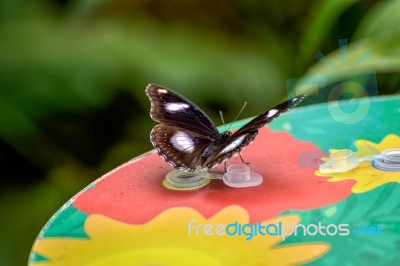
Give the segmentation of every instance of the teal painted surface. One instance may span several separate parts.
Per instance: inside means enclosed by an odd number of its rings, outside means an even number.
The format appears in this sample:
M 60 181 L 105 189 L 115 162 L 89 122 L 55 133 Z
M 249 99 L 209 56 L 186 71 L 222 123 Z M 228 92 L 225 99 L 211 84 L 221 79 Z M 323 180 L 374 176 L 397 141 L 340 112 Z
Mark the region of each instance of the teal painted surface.
M 37 263 L 44 262 L 48 262 L 49 260 L 48 258 L 37 253 L 31 253 L 29 259 L 30 263 Z
M 84 230 L 84 222 L 88 216 L 74 207 L 68 202 L 51 218 L 42 230 L 40 237 L 61 237 L 84 238 L 88 238 L 88 237 Z
M 321 223 L 323 225 L 336 224 L 349 224 L 350 232 L 350 236 L 320 236 L 322 235 L 309 236 L 299 235 L 290 237 L 281 244 L 285 245 L 294 243 L 321 242 L 330 243 L 331 248 L 329 252 L 318 260 L 306 265 L 340 265 L 344 262 L 348 265 L 400 265 L 400 203 L 399 199 L 400 191 L 400 185 L 396 183 L 390 183 L 366 193 L 353 194 L 345 200 L 336 204 L 322 208 L 309 211 L 292 211 L 286 212 L 281 215 L 296 214 L 301 217 L 300 223 L 305 225 Z M 368 228 L 381 226 L 382 230 L 382 235 L 370 235 L 364 229 L 358 232 L 354 230 L 362 226 Z
M 305 141 L 310 141 L 323 150 L 326 151 L 333 148 L 342 149 L 348 148 L 354 150 L 354 141 L 358 139 L 365 139 L 374 142 L 379 142 L 388 134 L 393 133 L 400 134 L 400 96 L 395 97 L 367 98 L 351 101 L 340 101 L 344 103 L 338 105 L 334 103 L 322 104 L 300 108 L 295 112 L 289 112 L 283 117 L 271 123 L 272 130 L 287 130 L 294 136 L 299 139 Z
M 272 130 L 281 131 L 287 131 L 299 140 L 308 141 L 313 143 L 322 150 L 327 151 L 332 148 L 339 149 L 344 149 L 346 148 L 354 150 L 354 141 L 358 139 L 365 139 L 374 142 L 379 142 L 389 133 L 400 134 L 400 96 L 391 96 L 389 97 L 374 97 L 320 104 L 303 107 L 298 107 L 284 114 L 272 121 L 269 125 Z M 239 128 L 251 120 L 251 118 L 232 123 L 231 129 L 235 129 Z M 219 130 L 223 131 L 226 126 L 219 126 Z

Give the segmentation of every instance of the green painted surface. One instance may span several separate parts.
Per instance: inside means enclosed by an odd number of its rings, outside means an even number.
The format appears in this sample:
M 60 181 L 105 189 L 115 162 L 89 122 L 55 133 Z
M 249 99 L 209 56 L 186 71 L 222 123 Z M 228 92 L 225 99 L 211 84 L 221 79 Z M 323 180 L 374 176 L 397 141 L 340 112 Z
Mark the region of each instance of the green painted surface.
M 310 235 L 304 236 L 301 230 L 299 231 L 300 235 L 289 237 L 282 245 L 305 242 L 326 242 L 330 244 L 331 249 L 324 257 L 308 265 L 340 265 L 345 261 L 347 265 L 400 265 L 400 218 L 400 203 L 399 199 L 400 191 L 400 186 L 396 183 L 390 183 L 366 193 L 360 193 L 353 194 L 345 200 L 336 204 L 322 208 L 308 211 L 290 211 L 283 214 L 298 214 L 301 218 L 300 223 L 306 225 L 322 223 L 321 225 L 326 226 L 330 224 L 349 224 L 350 235 L 346 236 L 323 236 L 319 235 L 311 236 Z M 378 225 L 381 229 L 381 235 L 377 234 Z M 335 229 L 331 229 L 332 234 Z
M 322 150 L 327 151 L 332 148 L 341 149 L 348 148 L 354 150 L 354 141 L 357 139 L 364 139 L 375 142 L 380 142 L 384 136 L 391 133 L 400 134 L 400 96 L 392 96 L 390 97 L 380 97 L 364 98 L 346 101 L 339 101 L 339 103 L 318 104 L 304 107 L 298 107 L 289 111 L 273 121 L 269 125 L 273 130 L 280 131 L 287 131 L 299 140 L 308 141 L 312 142 Z M 238 129 L 252 119 L 250 118 L 235 122 L 231 125 L 231 129 Z M 221 126 L 217 128 L 222 132 L 226 126 Z
M 297 138 L 304 141 L 310 141 L 323 150 L 326 151 L 333 148 L 340 149 L 354 149 L 354 141 L 358 139 L 365 139 L 374 142 L 380 142 L 387 134 L 394 133 L 400 134 L 400 96 L 393 97 L 367 98 L 351 101 L 341 101 L 343 104 L 332 103 L 309 106 L 298 108 L 297 112 L 291 111 L 271 123 L 272 130 L 284 130 L 288 131 Z
M 39 237 L 63 237 L 84 238 L 88 238 L 83 226 L 85 221 L 88 216 L 75 208 L 68 202 L 51 218 L 42 230 Z
M 50 260 L 48 258 L 37 253 L 33 253 L 35 252 L 31 253 L 29 259 L 30 263 L 35 263 L 46 262 Z

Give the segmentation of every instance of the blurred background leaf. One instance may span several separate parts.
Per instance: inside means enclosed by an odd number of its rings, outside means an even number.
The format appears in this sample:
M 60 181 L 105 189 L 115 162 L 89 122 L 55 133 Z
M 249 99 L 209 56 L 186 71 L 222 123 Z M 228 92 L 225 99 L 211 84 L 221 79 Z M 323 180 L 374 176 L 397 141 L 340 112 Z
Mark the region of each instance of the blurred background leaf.
M 287 87 L 287 80 L 305 77 L 311 81 L 324 77 L 327 82 L 321 86 L 354 76 L 361 71 L 369 71 L 377 74 L 379 95 L 399 93 L 400 41 L 400 1 L 360 1 L 350 0 L 306 1 L 220 1 L 90 0 L 44 0 L 40 1 L 6 0 L 0 3 L 0 162 L 3 177 L 0 211 L 3 241 L 0 247 L 0 265 L 22 265 L 26 263 L 30 248 L 41 227 L 64 202 L 93 180 L 130 159 L 152 148 L 147 136 L 154 124 L 148 116 L 149 102 L 144 93 L 145 86 L 151 82 L 162 84 L 183 94 L 199 105 L 219 124 L 218 111 L 223 109 L 226 121 L 232 120 L 245 100 L 249 103 L 241 117 L 253 116 L 281 101 L 297 86 Z

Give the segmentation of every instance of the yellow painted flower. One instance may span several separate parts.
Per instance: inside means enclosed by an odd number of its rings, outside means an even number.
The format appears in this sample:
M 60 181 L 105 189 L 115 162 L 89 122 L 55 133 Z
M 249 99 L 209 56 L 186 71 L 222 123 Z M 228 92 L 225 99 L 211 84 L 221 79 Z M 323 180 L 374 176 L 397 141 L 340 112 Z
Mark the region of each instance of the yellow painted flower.
M 326 176 L 333 177 L 328 180 L 331 182 L 337 182 L 345 180 L 355 180 L 356 182 L 352 188 L 352 192 L 357 193 L 362 193 L 367 192 L 387 183 L 394 182 L 400 183 L 400 172 L 392 172 L 380 170 L 372 166 L 370 161 L 360 163 L 355 169 L 346 172 L 323 174 L 319 171 L 316 171 L 316 175 L 321 176 Z M 396 148 L 400 147 L 400 137 L 393 134 L 389 134 L 379 143 L 375 143 L 365 140 L 358 140 L 354 142 L 357 150 L 354 155 L 359 158 L 374 154 L 379 154 L 383 151 L 392 148 Z
M 230 265 L 294 265 L 304 263 L 316 259 L 326 253 L 330 247 L 325 243 L 303 243 L 277 246 L 282 240 L 281 236 L 255 236 L 249 241 L 243 236 L 217 235 L 218 229 L 208 230 L 212 227 L 207 225 L 227 224 L 237 222 L 243 224 L 248 223 L 249 216 L 246 210 L 238 206 L 231 206 L 222 210 L 209 219 L 205 219 L 201 214 L 193 209 L 180 207 L 167 210 L 160 214 L 148 223 L 140 225 L 135 225 L 123 223 L 98 214 L 89 216 L 85 222 L 85 230 L 90 239 L 58 238 L 44 238 L 37 241 L 33 251 L 50 259 L 48 262 L 35 263 L 34 265 L 89 265 L 94 266 L 107 265 L 161 265 L 165 266 L 174 265 L 207 265 L 211 266 Z M 299 216 L 290 215 L 263 222 L 262 224 L 274 223 L 293 224 L 299 222 Z M 204 224 L 197 229 L 188 230 L 190 221 L 195 225 Z M 213 231 L 213 236 L 206 233 Z

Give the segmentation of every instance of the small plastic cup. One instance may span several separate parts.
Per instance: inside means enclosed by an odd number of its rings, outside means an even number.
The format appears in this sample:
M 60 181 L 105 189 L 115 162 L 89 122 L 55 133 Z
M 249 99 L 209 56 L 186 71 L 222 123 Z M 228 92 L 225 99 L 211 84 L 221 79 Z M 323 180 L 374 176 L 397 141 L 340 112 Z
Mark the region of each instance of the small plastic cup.
M 260 185 L 263 181 L 263 180 L 262 176 L 257 173 L 251 171 L 250 166 L 246 164 L 232 164 L 227 168 L 227 172 L 224 174 L 223 178 L 223 182 L 228 186 L 236 188 L 240 188 L 251 187 Z
M 357 159 L 354 155 L 352 151 L 348 149 L 342 149 L 344 150 L 339 150 L 332 153 L 330 155 L 331 162 L 332 168 L 337 169 L 346 167 L 350 164 L 357 163 L 358 160 Z

